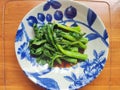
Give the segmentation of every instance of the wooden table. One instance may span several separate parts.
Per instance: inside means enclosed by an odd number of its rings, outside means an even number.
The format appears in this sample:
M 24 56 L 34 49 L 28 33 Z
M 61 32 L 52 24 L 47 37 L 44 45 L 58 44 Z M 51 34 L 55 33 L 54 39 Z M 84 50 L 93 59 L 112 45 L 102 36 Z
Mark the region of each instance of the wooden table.
M 26 13 L 35 6 L 40 3 L 44 1 L 44 0 L 29 0 L 17 1 L 19 0 L 14 1 L 4 0 L 0 0 L 0 73 L 0 90 L 44 90 L 44 89 L 38 86 L 33 83 L 26 77 L 18 64 L 15 54 L 14 45 L 15 37 L 18 26 L 21 20 Z M 107 29 L 109 35 L 110 43 L 110 49 L 108 58 L 105 66 L 103 70 L 99 76 L 92 82 L 86 86 L 80 89 L 81 90 L 120 90 L 120 65 L 120 59 L 119 61 L 120 55 L 120 29 L 120 0 L 97 0 L 97 2 L 93 0 L 92 1 L 83 2 L 90 7 L 100 16 L 104 23 Z M 79 1 L 81 0 L 77 0 Z

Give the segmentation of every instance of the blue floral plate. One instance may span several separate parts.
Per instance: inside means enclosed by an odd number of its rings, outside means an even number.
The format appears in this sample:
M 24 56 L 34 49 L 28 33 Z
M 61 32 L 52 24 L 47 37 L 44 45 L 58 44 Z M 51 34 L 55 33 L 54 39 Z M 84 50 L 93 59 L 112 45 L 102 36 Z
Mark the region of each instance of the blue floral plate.
M 16 34 L 15 47 L 16 55 L 19 63 L 22 69 L 31 81 L 45 88 L 52 90 L 74 90 L 82 87 L 86 85 L 92 81 L 99 75 L 103 68 L 105 64 L 108 54 L 109 44 L 108 35 L 105 27 L 103 23 L 99 17 L 95 12 L 88 7 L 81 3 L 76 1 L 68 0 L 47 0 L 49 1 L 43 3 L 39 5 L 34 8 L 29 12 L 27 14 L 23 19 L 20 24 L 18 28 L 18 30 Z M 49 68 L 47 64 L 43 65 L 39 65 L 36 61 L 37 60 L 30 55 L 29 44 L 29 40 L 33 39 L 34 38 L 34 34 L 32 26 L 35 22 L 38 26 L 41 26 L 49 22 L 56 22 L 67 25 L 74 26 L 78 25 L 81 27 L 82 31 L 86 33 L 86 37 L 90 40 L 89 41 L 87 45 L 87 48 L 84 53 L 88 54 L 88 60 L 81 62 L 77 63 L 77 64 L 70 67 L 64 68 L 57 67 Z

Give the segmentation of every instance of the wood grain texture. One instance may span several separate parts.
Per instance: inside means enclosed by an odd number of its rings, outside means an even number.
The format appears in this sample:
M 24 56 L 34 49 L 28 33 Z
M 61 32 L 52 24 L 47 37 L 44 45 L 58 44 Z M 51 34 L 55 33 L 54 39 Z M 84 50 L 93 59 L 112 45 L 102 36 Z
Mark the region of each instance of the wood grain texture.
M 3 53 L 3 44 L 2 31 L 3 30 L 2 27 L 2 22 L 3 12 L 2 14 L 3 3 L 4 2 L 0 1 L 0 90 L 4 90 L 4 66 Z
M 111 90 L 120 90 L 120 80 L 119 82 L 120 78 L 120 59 L 119 61 L 120 57 L 120 0 L 115 0 L 114 3 L 111 3 L 111 7 L 112 13 L 111 11 L 112 15 L 111 14 L 112 18 L 112 38 L 111 36 L 112 40 L 112 45 L 111 46 L 112 50 L 111 53 L 112 51 L 111 64 Z
M 34 2 L 30 3 L 25 1 L 23 1 L 23 3 L 16 1 L 12 1 L 14 2 L 10 2 L 6 3 L 5 14 L 5 33 L 4 31 L 5 35 L 5 74 L 6 90 L 33 90 L 37 89 L 35 90 L 41 90 L 41 88 L 37 86 L 28 79 L 20 68 L 15 55 L 14 45 L 15 37 L 17 30 L 19 24 L 21 20 L 27 12 L 31 9 L 36 5 L 38 4 L 38 2 Z
M 3 73 L 0 73 L 0 90 L 4 90 L 4 86 L 6 90 L 46 90 L 36 85 L 27 78 L 21 69 L 17 61 L 15 54 L 14 45 L 15 37 L 17 30 L 19 24 L 21 20 L 28 11 L 38 4 L 43 2 L 45 0 L 34 1 L 36 0 L 25 1 L 27 0 L 21 1 L 16 1 L 11 1 L 4 4 L 5 6 L 5 13 L 4 34 L 4 38 L 2 38 L 2 22 L 0 22 L 0 72 L 3 72 Z M 83 1 L 86 5 L 92 8 L 100 17 L 103 21 L 106 27 L 109 34 L 110 42 L 110 50 L 108 58 L 105 66 L 103 70 L 99 76 L 92 82 L 86 86 L 80 89 L 81 90 L 120 90 L 120 81 L 119 83 L 120 77 L 120 71 L 119 73 L 120 67 L 120 59 L 119 61 L 120 55 L 120 18 L 120 1 L 118 0 L 108 0 L 103 0 L 101 1 L 106 1 L 104 2 L 99 3 L 93 2 L 95 3 L 85 2 Z M 112 21 L 111 25 L 110 24 L 109 8 L 109 4 L 111 6 L 110 9 L 111 9 L 112 17 Z M 0 21 L 2 21 L 2 11 L 1 6 L 3 5 L 0 5 Z M 2 56 L 3 48 L 5 52 L 4 58 L 4 60 Z M 3 43 L 2 42 L 4 39 L 4 48 L 2 47 Z M 110 30 L 110 26 L 113 28 L 111 29 Z M 4 78 L 4 71 L 5 72 L 5 76 Z M 3 0 L 6 1 L 10 1 L 8 0 Z M 81 0 L 76 0 L 79 1 Z M 5 64 L 5 68 L 4 66 Z

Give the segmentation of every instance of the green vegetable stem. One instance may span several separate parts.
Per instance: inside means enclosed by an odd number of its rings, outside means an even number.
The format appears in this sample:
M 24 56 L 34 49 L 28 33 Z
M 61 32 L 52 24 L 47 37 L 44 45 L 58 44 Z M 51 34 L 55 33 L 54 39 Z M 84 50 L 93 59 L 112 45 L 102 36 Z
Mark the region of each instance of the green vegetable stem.
M 88 54 L 83 54 L 76 52 L 65 50 L 63 49 L 61 45 L 57 45 L 60 51 L 67 56 L 74 58 L 85 60 L 86 60 L 88 56 L 86 55 Z
M 64 25 L 53 23 L 49 23 L 39 27 L 38 28 L 37 24 L 34 24 L 33 26 L 34 34 L 35 34 L 34 38 L 29 41 L 29 47 L 31 56 L 35 57 L 37 62 L 42 65 L 47 64 L 48 64 L 51 68 L 55 66 L 55 63 L 61 64 L 65 61 L 70 64 L 75 64 L 81 60 L 85 61 L 88 57 L 88 55 L 83 53 L 81 53 L 80 54 L 79 49 L 83 50 L 83 51 L 87 49 L 87 47 L 88 39 L 84 37 L 85 33 L 81 33 L 81 29 L 80 26 L 70 27 Z

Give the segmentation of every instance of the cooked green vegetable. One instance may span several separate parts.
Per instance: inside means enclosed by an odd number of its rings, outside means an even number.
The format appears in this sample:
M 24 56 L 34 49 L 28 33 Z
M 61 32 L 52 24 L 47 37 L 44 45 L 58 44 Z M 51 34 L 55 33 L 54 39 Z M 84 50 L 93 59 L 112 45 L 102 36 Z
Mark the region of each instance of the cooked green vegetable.
M 70 27 L 64 25 L 53 23 L 49 23 L 45 25 L 39 28 L 38 28 L 36 24 L 33 25 L 33 28 L 35 36 L 32 40 L 31 39 L 29 43 L 30 53 L 31 55 L 36 58 L 36 60 L 39 64 L 43 65 L 47 63 L 50 66 L 48 67 L 53 67 L 55 64 L 55 62 L 59 64 L 62 64 L 62 62 L 66 61 L 71 64 L 75 64 L 81 60 L 85 60 L 89 57 L 87 55 L 79 52 L 79 49 L 82 49 L 84 51 L 87 47 L 88 39 L 84 37 L 85 33 L 81 33 L 81 31 L 80 26 Z
M 85 60 L 87 59 L 87 55 L 85 54 L 81 54 L 80 52 L 76 52 L 65 50 L 63 49 L 61 45 L 57 45 L 60 51 L 65 55 L 69 57 L 80 59 Z
M 63 57 L 62 59 L 70 63 L 75 64 L 77 63 L 77 59 L 69 57 Z
M 79 27 L 78 26 L 73 28 L 72 26 L 72 28 L 61 24 L 57 24 L 58 28 L 64 29 L 65 30 L 74 32 L 78 33 L 82 30 L 79 29 L 81 28 Z
M 60 33 L 62 37 L 71 41 L 76 41 L 76 39 L 68 33 L 62 32 Z
M 79 45 L 77 46 L 83 49 L 86 49 L 88 47 L 86 45 L 79 41 L 74 41 L 76 42 L 72 42 L 71 45 Z

